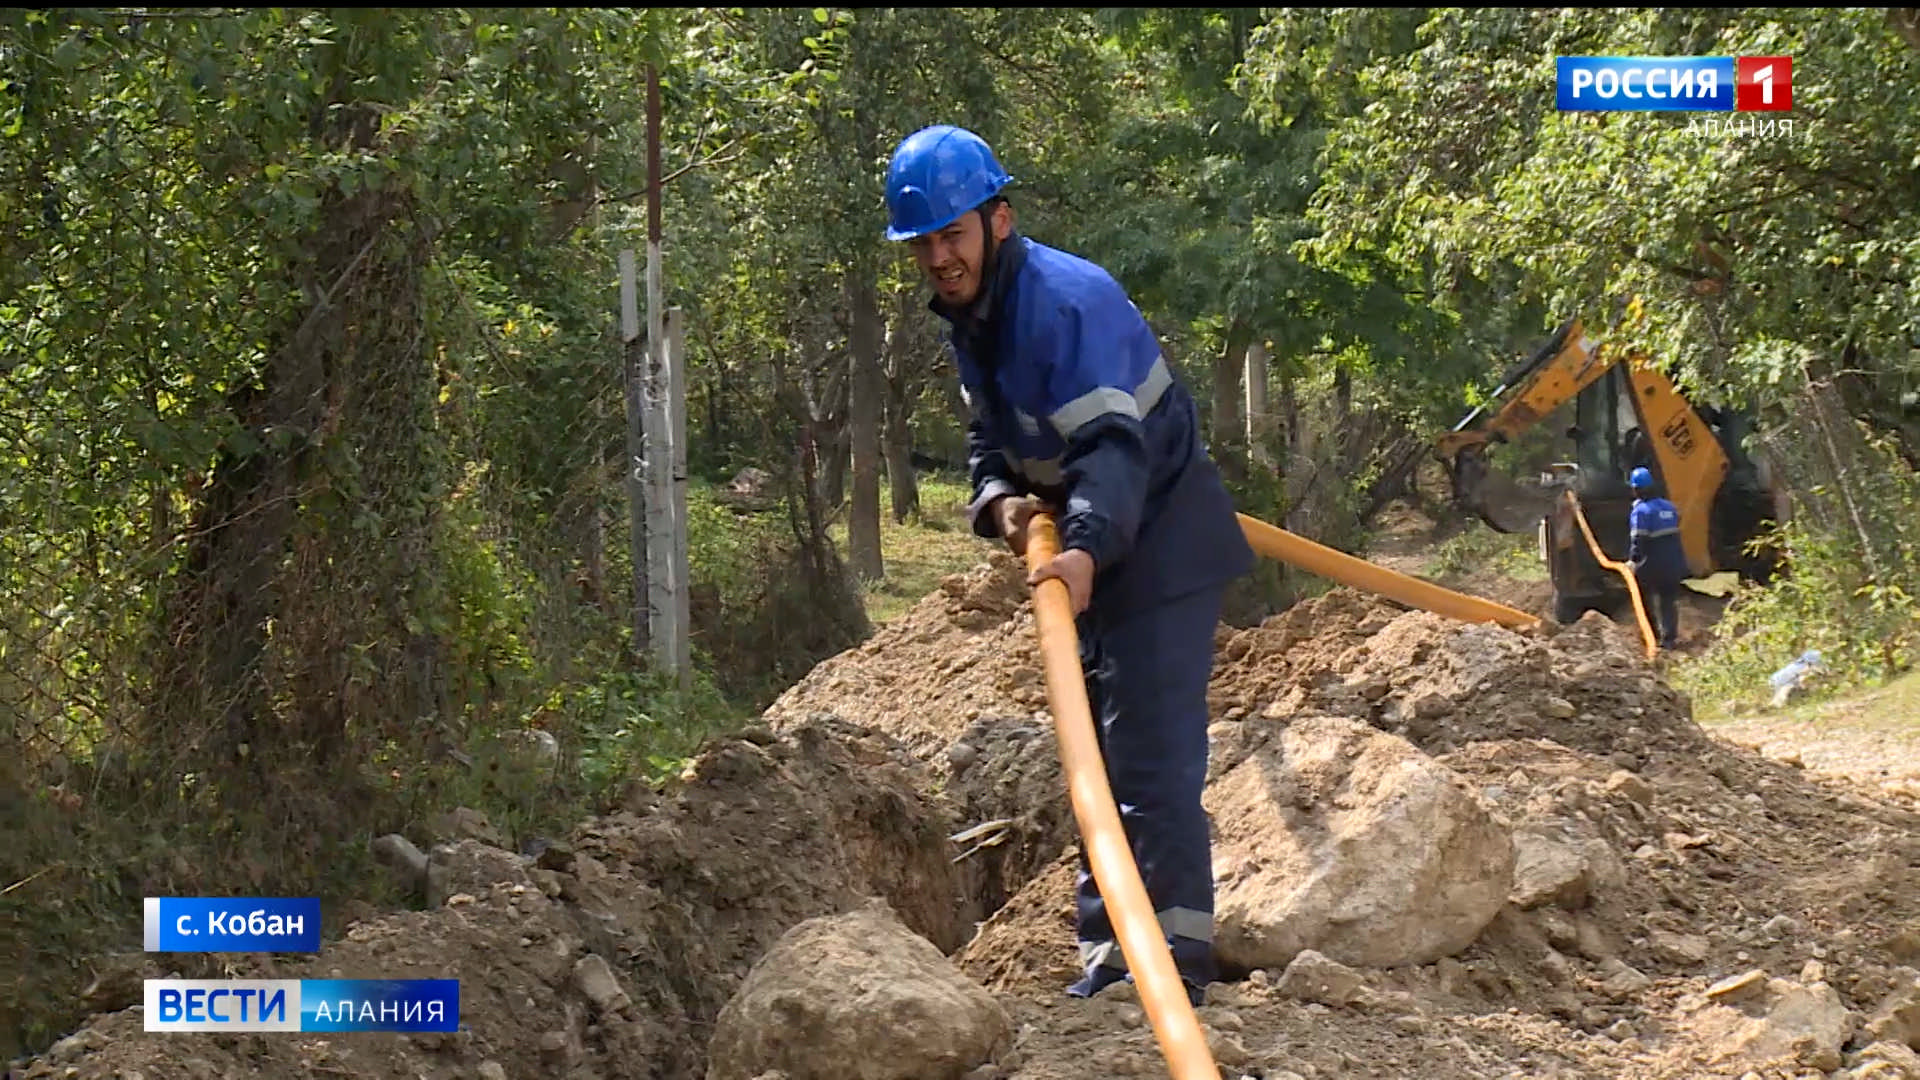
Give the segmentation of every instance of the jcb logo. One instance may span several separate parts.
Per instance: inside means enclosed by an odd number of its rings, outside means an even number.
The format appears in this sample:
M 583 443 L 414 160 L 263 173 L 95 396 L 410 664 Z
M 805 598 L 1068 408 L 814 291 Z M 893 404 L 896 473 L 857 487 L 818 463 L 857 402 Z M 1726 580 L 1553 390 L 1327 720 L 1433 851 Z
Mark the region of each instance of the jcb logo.
M 1662 434 L 1678 456 L 1682 458 L 1690 456 L 1696 450 L 1691 430 L 1684 416 L 1677 416 L 1662 429 Z

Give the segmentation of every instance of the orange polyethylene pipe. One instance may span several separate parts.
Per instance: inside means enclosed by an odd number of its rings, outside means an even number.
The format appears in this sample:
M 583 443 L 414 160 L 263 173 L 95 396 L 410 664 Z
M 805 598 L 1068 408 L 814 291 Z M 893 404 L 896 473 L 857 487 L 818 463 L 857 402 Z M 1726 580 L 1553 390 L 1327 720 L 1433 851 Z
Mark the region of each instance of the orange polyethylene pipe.
M 1657 656 L 1658 646 L 1637 583 L 1637 579 L 1628 564 L 1612 560 L 1604 554 L 1585 516 L 1577 496 L 1570 490 L 1564 493 L 1572 508 L 1574 515 L 1595 559 L 1602 567 L 1619 573 L 1625 581 L 1641 633 L 1646 657 L 1650 660 Z
M 1124 956 L 1135 979 L 1140 998 L 1174 1080 L 1219 1080 L 1219 1073 L 1135 863 L 1107 779 L 1086 692 L 1071 601 L 1064 582 L 1051 578 L 1033 588 L 1034 612 L 1049 701 L 1070 798 L 1090 868 L 1105 903 Z M 1029 522 L 1026 558 L 1030 570 L 1049 562 L 1060 550 L 1053 517 L 1037 512 Z
M 1540 620 L 1531 614 L 1478 597 L 1467 595 L 1400 573 L 1325 546 L 1242 513 L 1237 516 L 1249 545 L 1258 553 L 1343 584 L 1460 621 L 1494 623 L 1516 629 L 1538 625 Z

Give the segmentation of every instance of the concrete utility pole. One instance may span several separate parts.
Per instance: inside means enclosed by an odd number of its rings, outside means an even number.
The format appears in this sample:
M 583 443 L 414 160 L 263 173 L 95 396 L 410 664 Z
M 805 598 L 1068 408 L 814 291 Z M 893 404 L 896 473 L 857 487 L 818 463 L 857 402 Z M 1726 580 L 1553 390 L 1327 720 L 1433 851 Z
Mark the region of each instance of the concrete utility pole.
M 687 487 L 685 405 L 685 318 L 678 307 L 663 312 L 664 333 L 655 374 L 656 406 L 647 414 L 653 426 L 648 438 L 650 458 L 661 462 L 656 472 L 659 529 L 649 533 L 654 553 L 653 580 L 657 583 L 653 610 L 659 624 L 653 639 L 659 663 L 676 673 L 678 684 L 683 690 L 691 687 L 689 558 L 686 501 Z
M 644 431 L 648 380 L 647 339 L 642 336 L 639 323 L 636 254 L 631 248 L 620 251 L 623 368 L 627 429 L 627 467 L 624 472 L 629 505 L 630 553 L 632 561 L 634 656 L 648 655 L 651 642 L 647 500 L 648 473 Z
M 1251 461 L 1260 466 L 1270 466 L 1273 460 L 1265 441 L 1271 429 L 1268 397 L 1269 355 L 1264 342 L 1256 338 L 1248 347 L 1245 358 L 1246 436 Z
M 685 496 L 683 329 L 677 310 L 670 320 L 663 301 L 661 198 L 660 108 L 658 70 L 648 65 L 646 98 L 648 174 L 647 313 L 648 370 L 645 421 L 647 608 L 652 626 L 648 638 L 655 661 L 661 669 L 673 671 L 683 689 L 691 684 Z

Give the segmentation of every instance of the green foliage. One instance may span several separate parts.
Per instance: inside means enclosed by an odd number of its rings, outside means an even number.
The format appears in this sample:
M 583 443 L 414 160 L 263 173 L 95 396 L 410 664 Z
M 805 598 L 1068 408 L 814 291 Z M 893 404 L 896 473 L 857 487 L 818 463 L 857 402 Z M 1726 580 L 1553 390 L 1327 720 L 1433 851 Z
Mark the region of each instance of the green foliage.
M 1813 518 L 1790 521 L 1773 541 L 1791 554 L 1790 574 L 1764 587 L 1748 586 L 1736 594 L 1715 630 L 1713 646 L 1683 673 L 1698 697 L 1734 706 L 1755 706 L 1771 696 L 1766 677 L 1809 649 L 1819 649 L 1827 669 L 1820 684 L 1834 690 L 1881 684 L 1910 669 L 1920 650 L 1920 609 L 1914 598 L 1920 587 L 1920 478 L 1881 446 L 1877 469 L 1853 474 L 1845 496 L 1815 486 L 1808 495 L 1852 504 L 1873 530 L 1864 535 L 1846 523 Z
M 581 788 L 592 798 L 604 798 L 631 777 L 656 782 L 679 771 L 703 739 L 737 715 L 703 672 L 689 691 L 679 691 L 670 676 L 658 673 L 614 672 L 573 688 L 557 688 L 542 710 L 543 722 L 572 733 L 578 749 Z
M 1547 12 L 1445 9 L 1415 15 L 1286 13 L 1268 31 L 1275 52 L 1248 65 L 1255 96 L 1269 121 L 1284 121 L 1300 75 L 1287 58 L 1341 51 L 1340 120 L 1323 161 L 1329 174 L 1312 214 L 1326 228 L 1314 251 L 1324 259 L 1378 258 L 1422 278 L 1457 311 L 1490 288 L 1562 318 L 1581 312 L 1602 333 L 1620 324 L 1689 374 L 1764 394 L 1770 369 L 1735 362 L 1741 348 L 1774 337 L 1832 352 L 1848 341 L 1897 369 L 1910 365 L 1918 188 L 1910 163 L 1920 151 L 1920 53 L 1895 35 L 1882 11 L 1801 10 L 1754 18 L 1707 10 Z M 1556 113 L 1552 55 L 1685 53 L 1794 55 L 1797 64 L 1792 136 L 1705 135 L 1683 115 Z M 1638 296 L 1644 321 L 1627 324 L 1624 301 Z M 1330 25 L 1345 33 L 1339 45 L 1320 37 Z M 1421 19 L 1410 41 L 1401 18 Z
M 1442 579 L 1488 572 L 1517 580 L 1544 580 L 1547 574 L 1540 561 L 1535 538 L 1529 534 L 1505 534 L 1471 524 L 1467 529 L 1443 541 L 1436 546 L 1426 571 L 1430 575 Z
M 1440 385 L 1421 388 L 1414 370 L 1405 387 L 1435 403 L 1480 365 L 1453 362 L 1461 353 L 1499 356 L 1541 329 L 1578 314 L 1597 338 L 1648 348 L 1697 400 L 1771 405 L 1789 459 L 1830 457 L 1832 449 L 1800 420 L 1800 388 L 1831 378 L 1869 426 L 1898 437 L 1909 460 L 1920 445 L 1920 426 L 1897 401 L 1920 383 L 1920 278 L 1920 46 L 1882 10 L 1808 9 L 1748 15 L 1719 9 L 1286 11 L 1255 33 L 1241 81 L 1253 111 L 1270 131 L 1325 124 L 1322 178 L 1305 215 L 1319 233 L 1299 243 L 1303 262 L 1348 274 L 1379 273 L 1425 295 L 1440 326 Z M 1900 666 L 1910 645 L 1909 597 L 1919 585 L 1904 557 L 1870 535 L 1913 517 L 1911 499 L 1881 499 L 1802 476 L 1794 497 L 1856 505 L 1793 529 L 1794 578 L 1737 601 L 1707 667 L 1727 692 L 1746 692 L 1801 650 L 1794 643 L 1820 636 L 1848 681 Z M 1796 80 L 1790 131 L 1765 123 L 1707 132 L 1696 115 L 1558 113 L 1554 105 L 1554 55 L 1793 55 Z M 1849 448 L 1826 468 L 1861 489 L 1886 472 L 1876 458 Z

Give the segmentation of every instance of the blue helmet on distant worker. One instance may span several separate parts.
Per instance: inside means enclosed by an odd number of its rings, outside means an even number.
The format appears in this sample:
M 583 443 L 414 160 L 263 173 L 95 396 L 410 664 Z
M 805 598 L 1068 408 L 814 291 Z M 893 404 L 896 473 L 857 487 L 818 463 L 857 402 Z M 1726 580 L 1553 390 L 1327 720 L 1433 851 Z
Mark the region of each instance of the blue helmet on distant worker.
M 886 199 L 891 219 L 885 237 L 892 241 L 904 241 L 939 230 L 996 195 L 1012 181 L 984 140 L 970 131 L 950 125 L 936 125 L 921 129 L 902 141 L 891 158 L 886 177 Z
M 1631 487 L 1637 490 L 1651 488 L 1654 484 L 1654 479 L 1650 469 L 1644 467 L 1637 467 L 1630 472 L 1629 482 Z

